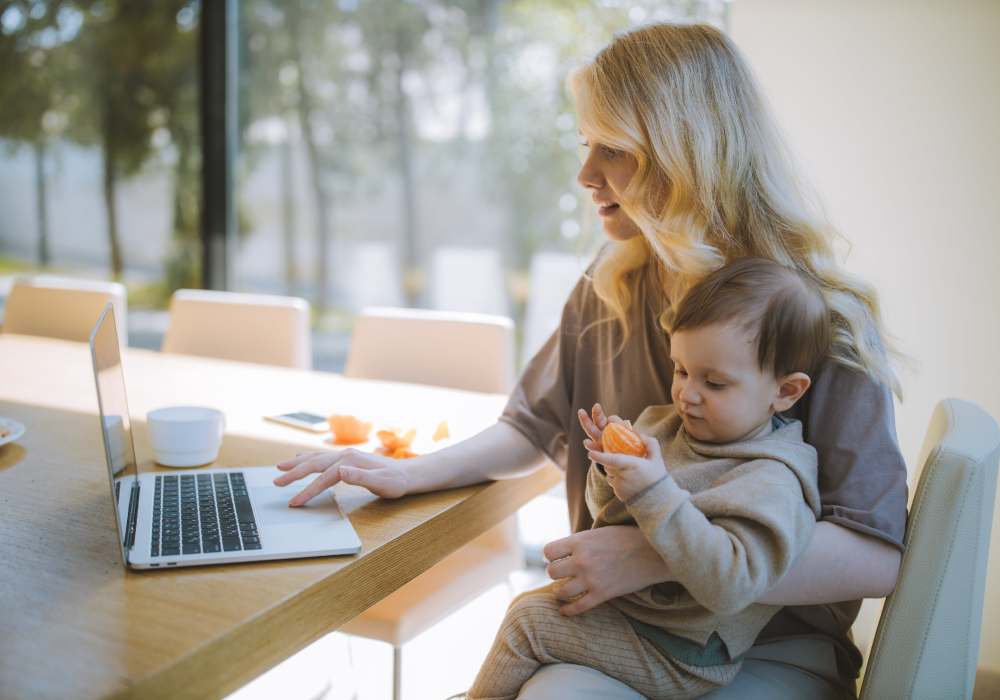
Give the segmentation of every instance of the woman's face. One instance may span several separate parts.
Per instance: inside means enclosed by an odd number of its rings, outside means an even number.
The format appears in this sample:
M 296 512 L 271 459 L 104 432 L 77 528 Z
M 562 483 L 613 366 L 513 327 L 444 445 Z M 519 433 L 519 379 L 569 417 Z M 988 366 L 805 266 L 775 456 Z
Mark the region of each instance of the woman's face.
M 590 191 L 602 221 L 604 231 L 613 240 L 624 241 L 641 234 L 640 229 L 624 212 L 619 205 L 622 193 L 637 170 L 637 162 L 632 155 L 584 138 L 582 153 L 583 164 L 577 176 L 578 182 Z

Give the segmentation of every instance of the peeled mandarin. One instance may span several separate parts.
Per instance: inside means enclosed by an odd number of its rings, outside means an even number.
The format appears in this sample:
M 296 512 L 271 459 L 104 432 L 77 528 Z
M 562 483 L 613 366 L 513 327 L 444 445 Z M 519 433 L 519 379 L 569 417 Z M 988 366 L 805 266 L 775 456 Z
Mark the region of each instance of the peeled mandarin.
M 640 436 L 624 423 L 609 423 L 601 436 L 601 440 L 604 451 L 614 453 L 645 457 L 646 449 Z

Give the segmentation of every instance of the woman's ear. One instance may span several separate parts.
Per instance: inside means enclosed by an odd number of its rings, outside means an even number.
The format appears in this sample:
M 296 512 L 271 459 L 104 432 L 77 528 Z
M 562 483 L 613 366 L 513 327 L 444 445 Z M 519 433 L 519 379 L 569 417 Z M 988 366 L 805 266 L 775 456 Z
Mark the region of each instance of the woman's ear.
M 777 379 L 778 388 L 771 406 L 776 413 L 788 410 L 798 401 L 811 385 L 811 378 L 803 372 L 794 372 Z

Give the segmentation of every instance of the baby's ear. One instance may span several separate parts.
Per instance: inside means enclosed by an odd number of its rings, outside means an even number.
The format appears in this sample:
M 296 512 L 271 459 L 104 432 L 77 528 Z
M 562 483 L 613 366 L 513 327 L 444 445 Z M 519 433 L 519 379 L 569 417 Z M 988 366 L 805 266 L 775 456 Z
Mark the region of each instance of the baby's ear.
M 788 410 L 801 398 L 811 385 L 811 378 L 803 372 L 794 372 L 778 378 L 777 383 L 778 387 L 772 405 L 773 410 L 778 413 Z

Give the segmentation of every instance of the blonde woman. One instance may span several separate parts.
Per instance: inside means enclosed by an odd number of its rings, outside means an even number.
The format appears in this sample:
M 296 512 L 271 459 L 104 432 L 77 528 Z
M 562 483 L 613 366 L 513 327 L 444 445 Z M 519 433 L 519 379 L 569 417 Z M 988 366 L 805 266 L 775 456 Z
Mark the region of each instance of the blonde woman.
M 821 514 L 811 541 L 788 573 L 757 602 L 785 606 L 759 635 L 733 684 L 710 694 L 714 698 L 851 698 L 862 658 L 848 634 L 863 597 L 883 597 L 892 590 L 898 572 L 906 513 L 905 466 L 895 438 L 892 391 L 898 392 L 874 290 L 841 270 L 834 256 L 832 233 L 811 215 L 749 69 L 727 37 L 709 26 L 660 24 L 621 35 L 571 78 L 586 155 L 577 180 L 592 193 L 608 240 L 565 304 L 560 327 L 527 366 L 497 424 L 441 452 L 401 462 L 359 452 L 304 454 L 278 466 L 289 472 L 276 481 L 283 486 L 317 471 L 323 474 L 289 502 L 299 506 L 342 479 L 387 498 L 515 476 L 538 467 L 547 456 L 564 469 L 573 535 L 545 546 L 564 615 L 579 615 L 612 598 L 675 579 L 669 561 L 659 556 L 635 526 L 592 528 L 583 493 L 589 461 L 582 441 L 599 437 L 605 414 L 585 415 L 598 402 L 611 414 L 633 419 L 648 405 L 669 403 L 673 371 L 665 322 L 672 304 L 695 282 L 735 257 L 766 257 L 801 272 L 821 288 L 833 318 L 833 347 L 806 396 L 791 412 L 818 453 Z M 543 665 L 518 696 L 530 700 L 558 697 L 638 698 L 636 691 L 592 669 L 566 664 Z

